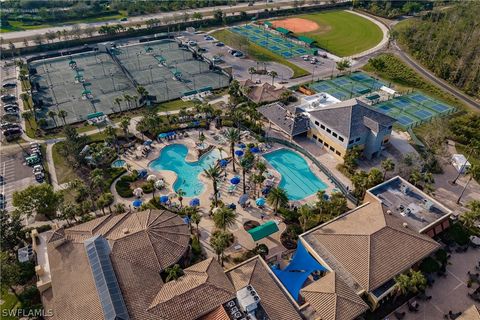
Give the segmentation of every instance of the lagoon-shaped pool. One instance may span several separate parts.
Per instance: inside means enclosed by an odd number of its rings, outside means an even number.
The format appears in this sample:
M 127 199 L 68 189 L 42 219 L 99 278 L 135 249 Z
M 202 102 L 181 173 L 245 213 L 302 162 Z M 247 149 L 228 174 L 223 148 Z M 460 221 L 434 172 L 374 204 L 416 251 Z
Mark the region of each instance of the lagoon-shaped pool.
M 150 168 L 157 171 L 162 170 L 169 170 L 175 172 L 177 176 L 177 178 L 173 186 L 174 190 L 182 189 L 185 193 L 185 197 L 192 197 L 200 195 L 204 189 L 204 184 L 199 179 L 199 174 L 205 169 L 214 164 L 217 159 L 219 159 L 220 155 L 216 149 L 209 152 L 202 156 L 198 161 L 192 162 L 187 162 L 186 157 L 188 153 L 188 148 L 182 144 L 174 144 L 166 146 L 162 149 L 158 158 L 152 161 L 149 165 Z
M 281 174 L 281 180 L 278 187 L 285 189 L 290 200 L 300 200 L 314 194 L 318 191 L 327 189 L 327 185 L 314 174 L 310 169 L 305 159 L 299 154 L 290 150 L 283 148 L 263 155 L 270 165 Z

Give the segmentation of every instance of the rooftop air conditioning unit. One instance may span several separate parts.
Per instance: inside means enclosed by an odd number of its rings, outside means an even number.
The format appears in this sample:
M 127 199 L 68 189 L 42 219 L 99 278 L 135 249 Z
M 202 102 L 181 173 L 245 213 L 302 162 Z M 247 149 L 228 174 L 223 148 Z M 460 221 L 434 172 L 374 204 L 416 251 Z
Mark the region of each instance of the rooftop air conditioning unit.
M 410 191 L 408 186 L 404 184 L 402 184 L 400 188 L 402 192 L 402 193 L 407 194 L 408 194 L 409 190 Z
M 257 293 L 251 285 L 248 286 L 243 288 L 238 291 L 237 292 L 236 296 L 239 304 L 241 308 L 244 312 L 249 313 L 253 311 L 257 308 L 259 301 L 260 303 L 260 298 L 257 294 Z

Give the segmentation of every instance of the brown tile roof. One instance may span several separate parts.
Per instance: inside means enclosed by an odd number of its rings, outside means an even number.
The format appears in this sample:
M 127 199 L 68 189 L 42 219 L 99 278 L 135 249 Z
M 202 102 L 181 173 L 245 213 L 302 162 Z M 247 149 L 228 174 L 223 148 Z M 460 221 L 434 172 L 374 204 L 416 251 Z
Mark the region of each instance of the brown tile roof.
M 330 272 L 320 279 L 305 287 L 301 291 L 302 294 L 307 302 L 315 309 L 316 313 L 315 315 L 316 319 L 329 320 L 349 320 L 354 319 L 368 309 L 367 304 L 346 284 L 333 272 Z
M 289 91 L 285 87 L 277 88 L 266 82 L 260 85 L 255 84 L 254 82 L 249 79 L 239 82 L 240 86 L 250 88 L 250 92 L 247 95 L 247 97 L 256 103 L 272 102 L 280 100 L 282 93 Z
M 225 272 L 232 282 L 236 291 L 241 289 L 248 285 L 252 285 L 257 292 L 261 300 L 261 305 L 268 315 L 270 319 L 281 320 L 292 320 L 301 319 L 296 307 L 286 292 L 282 289 L 281 285 L 275 277 L 269 270 L 268 267 L 261 257 L 257 256 Z
M 148 311 L 166 320 L 179 320 L 196 319 L 214 310 L 224 303 L 235 297 L 235 290 L 227 277 L 224 273 L 222 267 L 212 258 L 210 258 L 190 267 L 184 270 L 184 275 L 178 279 L 165 284 L 160 290 L 149 307 Z
M 230 318 L 225 309 L 223 306 L 218 307 L 218 308 L 204 316 L 198 319 L 200 320 L 230 320 Z
M 476 305 L 472 305 L 472 306 L 465 310 L 457 319 L 460 320 L 480 320 L 480 312 L 479 308 Z
M 338 273 L 346 283 L 357 290 L 358 286 L 369 292 L 377 288 L 398 274 L 404 271 L 420 260 L 439 248 L 439 244 L 427 236 L 418 233 L 413 229 L 403 225 L 401 219 L 383 212 L 382 205 L 377 201 L 371 201 L 302 235 L 303 240 L 319 254 L 332 269 Z
M 48 244 L 48 254 L 52 280 L 52 289 L 53 297 L 49 298 L 53 307 L 56 319 L 101 319 L 103 315 L 94 281 L 84 247 L 83 241 L 96 235 L 102 235 L 108 240 L 111 247 L 110 258 L 131 319 L 159 319 L 156 315 L 149 313 L 147 309 L 163 284 L 160 273 L 165 268 L 179 261 L 188 248 L 190 237 L 188 227 L 178 215 L 167 211 L 150 210 L 141 212 L 129 213 L 114 216 L 108 215 L 71 228 L 64 231 L 65 243 L 55 248 L 55 243 Z M 59 230 L 50 237 L 60 241 L 62 234 Z M 45 295 L 44 300 L 49 297 Z

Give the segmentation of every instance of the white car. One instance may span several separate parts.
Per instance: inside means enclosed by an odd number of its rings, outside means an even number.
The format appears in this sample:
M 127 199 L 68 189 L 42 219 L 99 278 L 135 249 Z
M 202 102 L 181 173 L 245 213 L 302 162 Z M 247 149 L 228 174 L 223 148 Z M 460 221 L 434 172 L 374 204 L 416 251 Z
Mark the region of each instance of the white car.
M 39 173 L 43 173 L 44 169 L 42 165 L 35 165 L 33 168 L 33 172 L 34 174 Z

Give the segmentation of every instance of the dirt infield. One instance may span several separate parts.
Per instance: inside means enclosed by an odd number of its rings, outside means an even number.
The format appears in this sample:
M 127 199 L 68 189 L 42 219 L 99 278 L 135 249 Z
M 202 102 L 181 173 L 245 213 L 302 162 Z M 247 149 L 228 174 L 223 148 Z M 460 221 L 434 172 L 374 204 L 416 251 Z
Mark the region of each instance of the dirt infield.
M 288 19 L 279 20 L 275 20 L 271 21 L 272 25 L 275 27 L 280 27 L 285 28 L 295 33 L 304 33 L 309 32 L 316 31 L 319 27 L 317 23 L 306 19 L 298 18 L 286 18 Z

